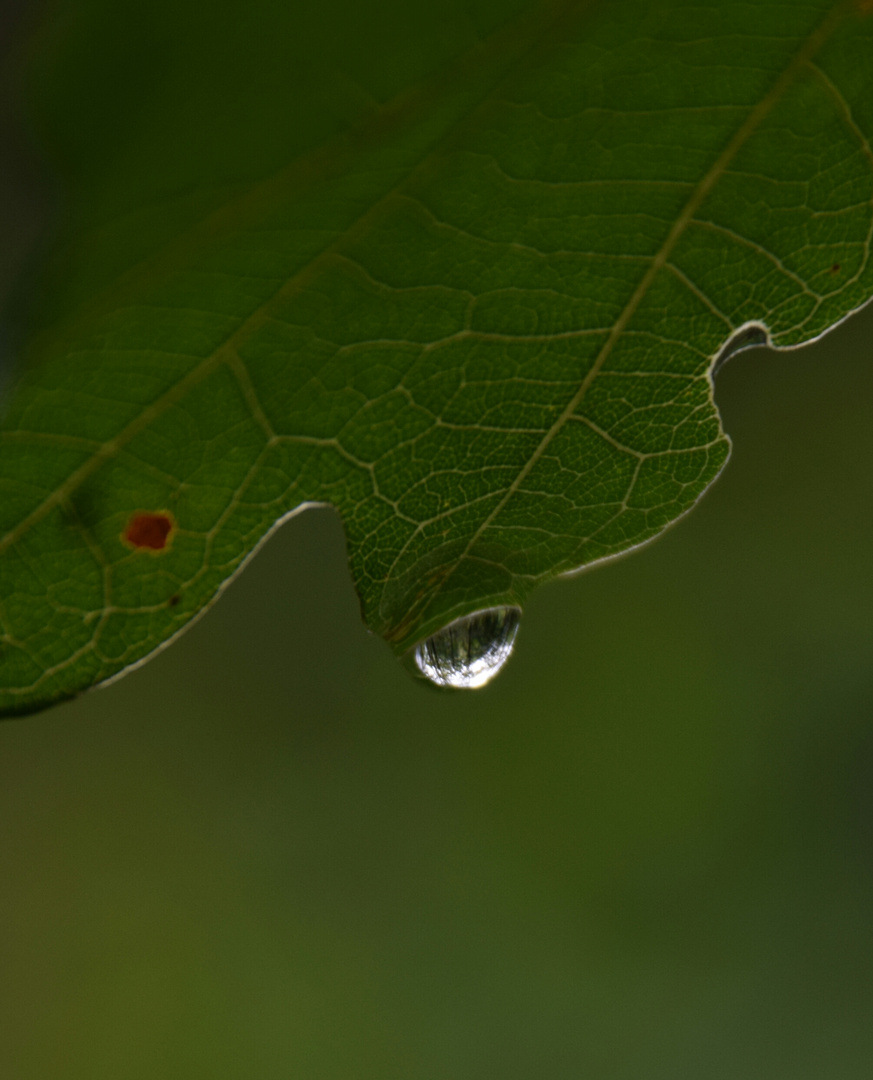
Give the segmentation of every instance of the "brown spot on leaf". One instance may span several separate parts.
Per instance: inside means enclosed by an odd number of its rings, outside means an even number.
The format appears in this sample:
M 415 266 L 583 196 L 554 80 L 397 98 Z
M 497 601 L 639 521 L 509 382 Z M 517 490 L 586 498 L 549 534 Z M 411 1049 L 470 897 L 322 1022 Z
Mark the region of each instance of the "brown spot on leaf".
M 170 607 L 174 607 L 178 605 L 181 599 L 180 594 L 175 594 L 169 598 L 168 604 Z
M 830 272 L 835 275 L 841 271 L 841 266 L 838 262 L 832 265 Z
M 174 526 L 174 520 L 168 511 L 150 512 L 139 511 L 132 514 L 122 535 L 123 541 L 137 549 L 143 549 L 153 552 L 164 551 L 168 546 Z

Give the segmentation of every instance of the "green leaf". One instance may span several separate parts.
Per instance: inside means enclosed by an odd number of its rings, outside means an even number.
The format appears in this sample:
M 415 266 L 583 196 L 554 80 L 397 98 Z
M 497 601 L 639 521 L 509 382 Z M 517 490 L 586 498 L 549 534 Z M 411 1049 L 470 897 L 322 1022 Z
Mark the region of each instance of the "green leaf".
M 712 371 L 717 358 L 754 339 L 793 347 L 820 335 L 873 294 L 873 30 L 863 4 L 791 0 L 526 4 L 504 0 L 378 5 L 352 0 L 301 6 L 262 0 L 225 8 L 192 0 L 136 5 L 81 0 L 53 21 L 31 49 L 31 90 L 39 131 L 67 185 L 66 216 L 32 308 L 22 373 L 5 411 L 0 447 L 0 700 L 6 713 L 36 709 L 127 670 L 180 631 L 214 599 L 276 523 L 311 503 L 330 503 L 341 513 L 365 621 L 401 654 L 454 618 L 494 605 L 522 605 L 535 585 L 646 543 L 691 507 L 722 468 L 730 449 L 713 402 Z

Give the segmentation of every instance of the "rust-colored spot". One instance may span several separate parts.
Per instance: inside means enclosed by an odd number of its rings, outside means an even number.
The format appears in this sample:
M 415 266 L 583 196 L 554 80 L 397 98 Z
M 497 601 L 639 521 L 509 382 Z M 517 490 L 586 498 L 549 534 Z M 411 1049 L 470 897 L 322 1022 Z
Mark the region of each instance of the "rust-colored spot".
M 174 522 L 171 514 L 165 511 L 155 512 L 148 512 L 138 511 L 132 515 L 122 535 L 122 539 L 131 546 L 138 549 L 144 549 L 154 552 L 164 551 L 167 547 L 174 527 Z
M 865 15 L 873 13 L 873 0 L 856 0 L 856 6 L 862 15 Z
M 836 274 L 840 272 L 841 266 L 838 262 L 832 265 L 830 272 L 833 274 Z
M 177 606 L 180 602 L 181 598 L 179 594 L 175 594 L 169 598 L 168 604 L 171 608 Z

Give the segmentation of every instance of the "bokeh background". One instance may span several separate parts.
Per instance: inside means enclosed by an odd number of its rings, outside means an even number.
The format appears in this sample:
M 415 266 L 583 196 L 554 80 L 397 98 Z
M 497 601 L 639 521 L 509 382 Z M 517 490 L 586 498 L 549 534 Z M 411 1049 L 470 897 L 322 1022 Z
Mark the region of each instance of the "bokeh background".
M 339 521 L 330 511 L 310 511 L 284 526 L 208 614 L 174 645 L 122 680 L 47 713 L 0 725 L 0 1077 L 21 1080 L 576 1080 L 857 1080 L 870 1078 L 873 1051 L 873 308 L 806 349 L 784 354 L 752 349 L 733 358 L 718 376 L 717 398 L 736 449 L 724 475 L 693 513 L 656 543 L 624 560 L 541 590 L 524 615 L 515 658 L 491 688 L 448 696 L 416 685 L 359 620 Z M 38 229 L 38 174 L 20 170 L 2 186 L 5 237 L 0 286 Z

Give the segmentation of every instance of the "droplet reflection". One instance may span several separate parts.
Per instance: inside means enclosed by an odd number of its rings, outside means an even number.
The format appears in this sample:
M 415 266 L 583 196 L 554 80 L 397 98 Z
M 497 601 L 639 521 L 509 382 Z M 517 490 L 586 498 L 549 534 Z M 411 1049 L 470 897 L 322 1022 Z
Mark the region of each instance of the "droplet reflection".
M 487 684 L 501 669 L 511 654 L 519 626 L 520 609 L 512 607 L 498 607 L 480 611 L 454 621 L 417 645 L 414 651 L 415 663 L 422 675 L 438 686 L 449 688 L 478 688 Z

